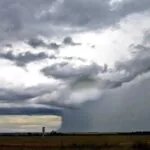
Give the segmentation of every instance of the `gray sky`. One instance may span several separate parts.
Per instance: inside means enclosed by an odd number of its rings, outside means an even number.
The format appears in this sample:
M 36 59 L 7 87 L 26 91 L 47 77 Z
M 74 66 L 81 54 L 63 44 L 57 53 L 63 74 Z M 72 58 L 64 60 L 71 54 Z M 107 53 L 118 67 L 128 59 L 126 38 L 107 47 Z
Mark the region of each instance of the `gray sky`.
M 150 122 L 148 118 L 149 110 L 149 91 L 150 51 L 150 22 L 149 18 L 150 12 L 150 0 L 66 0 L 0 0 L 0 62 L 0 114 L 5 116 L 0 123 L 0 131 L 2 131 L 10 119 L 8 115 L 16 115 L 21 121 L 24 120 L 23 115 L 49 115 L 62 117 L 62 125 L 60 129 L 62 131 L 124 131 L 149 130 Z M 13 123 L 13 129 L 17 130 L 18 124 Z M 12 127 L 8 126 L 5 130 L 12 131 Z M 60 125 L 61 119 L 57 122 L 56 129 Z M 48 124 L 49 128 L 54 124 L 50 121 Z M 28 125 L 24 130 L 30 130 Z M 38 129 L 39 124 L 34 122 Z M 8 119 L 5 118 L 7 114 Z M 75 121 L 76 126 L 73 125 Z M 22 123 L 20 127 L 22 130 Z

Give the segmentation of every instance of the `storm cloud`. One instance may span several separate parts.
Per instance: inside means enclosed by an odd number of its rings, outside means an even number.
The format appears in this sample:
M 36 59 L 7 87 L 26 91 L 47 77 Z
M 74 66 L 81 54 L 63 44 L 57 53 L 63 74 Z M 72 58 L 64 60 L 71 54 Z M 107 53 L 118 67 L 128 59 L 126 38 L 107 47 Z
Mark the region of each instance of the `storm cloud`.
M 54 42 L 50 43 L 46 43 L 41 39 L 37 37 L 35 38 L 30 38 L 32 39 L 28 40 L 28 44 L 34 48 L 43 47 L 50 49 L 54 49 L 55 50 L 59 49 L 59 48 L 61 45 Z
M 110 0 L 105 0 L 105 2 L 102 0 L 86 1 L 78 1 L 80 0 L 74 1 L 66 0 L 64 1 L 58 0 L 53 6 L 50 10 L 45 11 L 40 17 L 41 20 L 44 21 L 52 22 L 54 24 L 56 23 L 70 26 L 84 28 L 89 28 L 87 29 L 92 30 L 95 28 L 104 28 L 106 27 L 115 25 L 117 23 L 123 18 L 129 15 L 139 12 L 144 11 L 149 9 L 150 2 L 148 0 L 138 1 L 134 0 L 130 1 L 125 1 L 113 3 L 112 4 Z M 51 11 L 49 11 L 53 8 L 55 10 Z
M 77 43 L 73 41 L 73 39 L 69 36 L 67 37 L 65 37 L 63 41 L 64 44 L 66 45 L 70 45 L 74 46 L 77 45 L 81 45 L 81 43 Z
M 105 0 L 105 2 L 102 0 L 87 1 L 59 0 L 53 1 L 55 0 L 49 0 L 51 1 L 46 0 L 42 1 L 38 0 L 32 0 L 31 2 L 14 0 L 10 2 L 9 0 L 0 0 L 0 6 L 1 10 L 0 21 L 2 22 L 0 26 L 1 34 L 1 41 L 6 40 L 23 39 L 29 37 L 37 36 L 40 34 L 47 36 L 53 36 L 58 34 L 58 32 L 62 34 L 69 31 L 64 31 L 64 27 L 70 27 L 75 33 L 77 28 L 89 30 L 92 30 L 96 28 L 105 28 L 109 26 L 112 26 L 118 23 L 122 19 L 127 16 L 132 14 L 141 12 L 149 9 L 150 4 L 149 0 L 138 1 L 134 0 L 129 1 L 125 1 L 113 3 L 109 0 Z M 40 6 L 40 8 L 37 7 Z
M 42 72 L 47 76 L 52 76 L 56 78 L 65 79 L 74 78 L 78 77 L 76 78 L 82 78 L 95 75 L 99 73 L 101 70 L 102 72 L 102 67 L 98 65 L 93 63 L 89 64 L 87 64 L 80 66 L 76 66 L 72 63 L 67 62 L 63 62 L 61 63 L 55 64 L 49 67 L 43 69 Z
M 73 111 L 75 110 L 65 110 L 63 116 L 63 123 L 61 128 L 60 131 L 67 132 L 125 132 L 144 131 L 148 131 L 149 129 L 150 122 L 148 118 L 149 118 L 149 108 L 148 110 L 149 102 L 149 96 L 150 96 L 148 91 L 149 89 L 149 73 L 142 76 L 144 77 L 139 77 L 135 80 L 131 82 L 131 83 L 124 86 L 111 91 L 107 91 L 99 100 L 95 101 L 86 102 L 85 104 L 80 106 L 80 109 Z M 78 120 L 78 124 L 75 125 L 77 126 L 72 125 Z
M 17 114 L 18 115 L 46 114 L 62 116 L 62 126 L 59 131 L 66 132 L 101 131 L 127 131 L 148 130 L 150 125 L 148 120 L 149 108 L 149 94 L 148 90 L 150 85 L 149 81 L 150 75 L 150 23 L 149 19 L 150 7 L 150 0 L 92 0 L 29 0 L 0 0 L 0 95 L 0 114 L 5 115 Z
M 0 57 L 1 59 L 5 59 L 8 60 L 13 61 L 19 66 L 24 66 L 29 63 L 32 62 L 37 61 L 48 58 L 49 57 L 46 53 L 42 52 L 36 54 L 29 52 L 21 53 L 17 55 L 16 55 L 12 53 L 14 52 L 10 51 L 5 53 L 0 53 Z

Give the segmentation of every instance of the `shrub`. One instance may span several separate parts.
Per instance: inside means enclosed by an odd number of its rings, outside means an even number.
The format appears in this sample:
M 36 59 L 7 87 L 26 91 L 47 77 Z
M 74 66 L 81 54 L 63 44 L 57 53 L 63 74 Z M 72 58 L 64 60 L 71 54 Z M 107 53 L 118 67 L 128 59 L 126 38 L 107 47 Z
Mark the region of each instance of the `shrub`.
M 150 145 L 146 142 L 142 142 L 136 141 L 138 142 L 133 143 L 132 148 L 136 150 L 149 150 L 150 149 Z

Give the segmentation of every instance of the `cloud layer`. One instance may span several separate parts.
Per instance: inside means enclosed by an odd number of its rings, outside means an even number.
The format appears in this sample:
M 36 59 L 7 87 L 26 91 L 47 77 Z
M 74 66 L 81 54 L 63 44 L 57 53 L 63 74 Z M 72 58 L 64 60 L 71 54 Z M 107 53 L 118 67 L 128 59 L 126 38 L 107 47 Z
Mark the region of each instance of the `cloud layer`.
M 150 4 L 150 0 L 124 0 L 120 1 L 108 0 L 75 0 L 33 0 L 29 1 L 17 0 L 0 0 L 0 72 L 0 114 L 4 115 L 17 114 L 17 115 L 44 114 L 58 115 L 63 117 L 63 122 L 60 131 L 117 131 L 148 130 L 149 125 L 148 118 L 149 111 L 148 106 L 148 100 L 149 96 L 148 91 L 149 86 L 150 56 L 150 38 L 149 34 L 150 28 L 149 22 Z M 76 121 L 76 126 L 72 126 Z
M 1 117 L 0 126 L 0 131 L 3 132 L 41 132 L 42 130 L 42 126 L 44 126 L 46 127 L 46 131 L 49 132 L 52 130 L 59 128 L 59 127 L 61 123 L 61 118 L 57 116 L 52 116 L 47 115 L 39 116 L 38 115 L 34 116 L 24 116 L 26 115 L 18 116 L 16 115 L 12 116 L 8 116 L 6 115 Z M 48 125 L 47 122 L 51 122 L 51 125 Z

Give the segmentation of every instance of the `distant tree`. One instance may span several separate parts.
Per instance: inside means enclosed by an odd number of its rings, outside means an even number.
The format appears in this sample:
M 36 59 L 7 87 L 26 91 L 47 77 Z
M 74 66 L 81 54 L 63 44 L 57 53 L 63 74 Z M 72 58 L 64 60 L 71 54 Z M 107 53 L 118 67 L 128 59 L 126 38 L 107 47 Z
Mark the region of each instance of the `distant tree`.
M 50 134 L 52 135 L 56 135 L 58 133 L 56 131 L 52 130 Z

